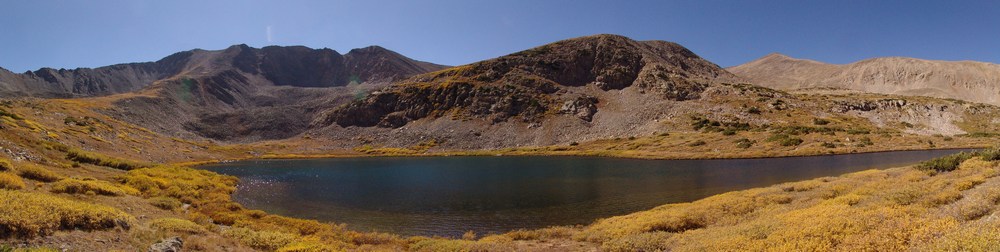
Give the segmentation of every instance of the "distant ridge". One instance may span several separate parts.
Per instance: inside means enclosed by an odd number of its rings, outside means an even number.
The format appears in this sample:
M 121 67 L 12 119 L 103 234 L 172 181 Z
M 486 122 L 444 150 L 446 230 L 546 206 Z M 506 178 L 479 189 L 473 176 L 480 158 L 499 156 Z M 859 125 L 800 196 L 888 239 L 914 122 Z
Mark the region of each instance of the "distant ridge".
M 830 88 L 854 90 L 864 92 L 888 94 L 925 96 L 956 99 L 983 103 L 1000 104 L 1000 65 L 991 63 L 970 61 L 944 61 L 897 57 L 874 58 L 843 65 L 829 64 L 811 60 L 797 59 L 779 54 L 770 54 L 756 60 L 726 69 L 731 72 L 749 80 L 756 85 L 778 89 L 789 90 L 816 88 Z
M 414 60 L 378 46 L 352 50 L 346 56 L 330 49 L 316 49 L 300 46 L 270 46 L 258 49 L 242 44 L 232 46 L 226 49 L 213 51 L 197 49 L 176 53 L 154 62 L 120 64 L 95 68 L 60 69 L 44 68 L 19 74 L 0 68 L 0 96 L 8 97 L 25 96 L 48 97 L 77 97 L 98 96 L 134 92 L 151 85 L 156 81 L 186 77 L 204 76 L 235 68 L 246 74 L 261 75 L 275 85 L 284 86 L 325 87 L 346 85 L 352 81 L 393 80 L 444 68 L 445 66 Z

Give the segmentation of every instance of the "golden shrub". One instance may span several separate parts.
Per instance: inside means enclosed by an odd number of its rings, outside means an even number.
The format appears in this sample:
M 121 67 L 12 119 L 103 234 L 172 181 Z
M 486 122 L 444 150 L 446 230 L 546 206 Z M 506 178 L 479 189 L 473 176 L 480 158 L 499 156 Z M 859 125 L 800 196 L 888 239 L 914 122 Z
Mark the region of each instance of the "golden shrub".
M 515 251 L 512 239 L 502 236 L 490 236 L 491 239 L 481 239 L 477 241 L 430 238 L 423 237 L 411 239 L 409 249 L 413 251 Z
M 236 240 L 243 244 L 251 247 L 257 249 L 273 251 L 290 244 L 296 240 L 298 236 L 294 234 L 280 232 L 266 231 L 259 231 L 247 228 L 234 227 L 222 232 L 222 235 Z
M 116 227 L 126 228 L 135 222 L 134 218 L 123 211 L 110 207 L 61 198 L 53 195 L 38 193 L 0 190 L 0 214 L 0 234 L 6 234 L 19 237 L 30 237 L 38 235 L 46 235 L 58 230 L 70 230 L 74 229 L 91 230 L 109 229 Z
M 183 203 L 176 199 L 171 197 L 157 196 L 159 197 L 155 197 L 149 198 L 149 201 L 152 205 L 165 210 L 173 210 L 182 206 Z
M 23 189 L 26 185 L 21 178 L 13 174 L 4 172 L 0 172 L 0 189 L 5 189 L 16 190 Z
M 52 171 L 42 167 L 42 166 L 31 163 L 23 163 L 16 168 L 18 176 L 29 179 L 44 182 L 54 182 L 62 179 L 62 176 Z
M 54 183 L 51 191 L 57 193 L 79 194 L 84 193 L 92 193 L 100 195 L 111 196 L 135 195 L 139 194 L 138 190 L 127 186 L 114 184 L 106 181 L 92 179 L 86 178 L 82 179 L 72 178 L 67 178 Z
M 14 168 L 10 160 L 4 158 L 0 158 L 0 171 L 10 171 L 14 169 Z

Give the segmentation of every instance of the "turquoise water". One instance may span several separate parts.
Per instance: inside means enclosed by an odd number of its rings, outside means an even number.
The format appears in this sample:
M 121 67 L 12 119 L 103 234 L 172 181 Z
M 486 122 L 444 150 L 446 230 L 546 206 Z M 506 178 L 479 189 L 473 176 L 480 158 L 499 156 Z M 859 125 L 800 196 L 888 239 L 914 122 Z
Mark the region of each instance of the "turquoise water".
M 239 177 L 241 181 L 233 198 L 248 207 L 283 215 L 347 224 L 351 229 L 392 232 L 407 235 L 459 236 L 470 229 L 479 234 L 500 233 L 515 229 L 591 223 L 596 219 L 645 210 L 667 203 L 686 202 L 725 192 L 866 170 L 901 166 L 940 156 L 955 153 L 960 150 L 929 150 L 823 156 L 755 159 L 689 160 L 649 160 L 591 157 L 534 156 L 530 157 L 385 157 L 291 160 L 260 160 L 208 165 L 202 168 Z

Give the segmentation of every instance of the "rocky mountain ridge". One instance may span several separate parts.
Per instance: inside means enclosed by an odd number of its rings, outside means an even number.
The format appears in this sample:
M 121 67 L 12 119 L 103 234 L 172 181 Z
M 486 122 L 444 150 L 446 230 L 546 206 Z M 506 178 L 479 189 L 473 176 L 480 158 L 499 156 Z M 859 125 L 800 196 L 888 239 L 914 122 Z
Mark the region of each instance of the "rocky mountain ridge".
M 48 97 L 78 97 L 101 96 L 139 91 L 159 81 L 187 77 L 207 76 L 231 69 L 254 75 L 260 75 L 276 86 L 317 87 L 344 86 L 353 82 L 358 83 L 371 80 L 389 81 L 444 68 L 445 66 L 413 60 L 392 51 L 376 46 L 353 50 L 343 55 L 331 49 L 316 49 L 300 46 L 270 46 L 258 49 L 242 44 L 223 49 L 212 51 L 197 49 L 176 53 L 154 62 L 132 63 L 93 68 L 61 69 L 44 68 L 19 74 L 0 68 L 0 95 L 10 97 L 25 96 Z

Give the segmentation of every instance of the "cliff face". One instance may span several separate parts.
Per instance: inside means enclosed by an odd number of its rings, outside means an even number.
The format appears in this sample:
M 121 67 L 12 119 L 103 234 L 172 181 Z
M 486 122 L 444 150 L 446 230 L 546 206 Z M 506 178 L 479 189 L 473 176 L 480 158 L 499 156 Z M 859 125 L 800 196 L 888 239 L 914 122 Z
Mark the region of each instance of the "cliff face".
M 983 103 L 1000 104 L 1000 65 L 982 62 L 964 61 L 939 61 L 897 57 L 868 59 L 844 65 L 827 64 L 815 61 L 796 59 L 778 54 L 771 54 L 760 59 L 727 69 L 735 74 L 745 78 L 758 85 L 785 90 L 824 88 L 846 89 L 874 93 L 925 96 L 956 99 Z

